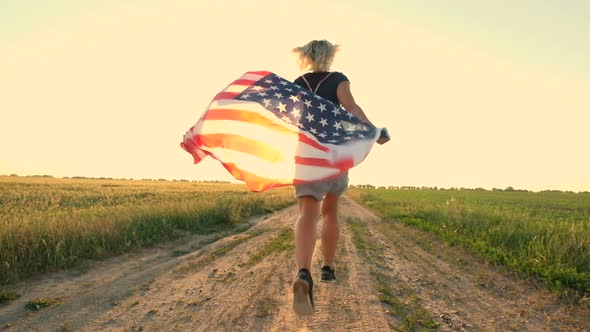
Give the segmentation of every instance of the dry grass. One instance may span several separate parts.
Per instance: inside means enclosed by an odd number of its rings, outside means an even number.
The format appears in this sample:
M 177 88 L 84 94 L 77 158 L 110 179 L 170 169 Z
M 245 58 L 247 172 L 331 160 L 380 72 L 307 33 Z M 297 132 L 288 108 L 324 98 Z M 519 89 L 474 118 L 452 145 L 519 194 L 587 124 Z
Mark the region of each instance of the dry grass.
M 246 190 L 245 186 L 239 184 L 97 179 L 60 179 L 36 177 L 0 177 L 0 283 L 8 283 L 53 269 L 77 265 L 81 260 L 91 258 L 102 258 L 138 248 L 177 238 L 188 232 L 202 234 L 232 229 L 247 221 L 249 217 L 272 212 L 294 203 L 292 188 L 277 189 L 262 193 L 253 193 Z

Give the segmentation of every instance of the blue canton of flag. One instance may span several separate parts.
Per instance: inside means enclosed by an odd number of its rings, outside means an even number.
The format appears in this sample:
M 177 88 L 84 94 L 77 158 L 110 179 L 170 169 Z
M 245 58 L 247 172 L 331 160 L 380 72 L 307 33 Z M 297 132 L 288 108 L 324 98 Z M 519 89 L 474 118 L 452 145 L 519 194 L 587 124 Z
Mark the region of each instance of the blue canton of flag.
M 269 74 L 263 79 L 243 91 L 235 99 L 257 102 L 284 122 L 294 125 L 314 136 L 319 142 L 340 145 L 356 138 L 362 138 L 373 137 L 376 133 L 376 128 L 367 124 L 340 106 L 305 89 L 274 74 Z

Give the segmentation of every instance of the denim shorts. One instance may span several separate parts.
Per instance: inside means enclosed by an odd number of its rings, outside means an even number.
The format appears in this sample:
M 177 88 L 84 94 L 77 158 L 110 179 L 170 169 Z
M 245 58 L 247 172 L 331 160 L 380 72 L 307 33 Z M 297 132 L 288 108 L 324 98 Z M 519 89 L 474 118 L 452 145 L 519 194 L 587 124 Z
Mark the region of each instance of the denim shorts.
M 295 196 L 298 198 L 305 196 L 311 196 L 318 200 L 322 200 L 327 193 L 331 193 L 335 195 L 339 196 L 345 192 L 348 186 L 349 179 L 348 177 L 348 173 L 344 173 L 337 178 L 320 182 L 301 184 L 295 185 Z

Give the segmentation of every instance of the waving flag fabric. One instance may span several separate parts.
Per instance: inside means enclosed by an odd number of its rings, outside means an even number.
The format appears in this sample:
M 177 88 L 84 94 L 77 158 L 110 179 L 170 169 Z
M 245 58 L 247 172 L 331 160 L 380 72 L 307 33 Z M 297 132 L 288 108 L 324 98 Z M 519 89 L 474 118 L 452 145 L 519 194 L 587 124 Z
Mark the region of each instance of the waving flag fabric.
M 378 137 L 379 129 L 365 123 L 339 106 L 270 72 L 251 70 L 219 92 L 195 125 L 186 132 L 181 147 L 193 156 L 195 165 L 207 156 L 215 157 L 237 180 L 243 180 L 251 191 L 262 191 L 275 187 L 330 179 L 344 173 L 364 160 Z

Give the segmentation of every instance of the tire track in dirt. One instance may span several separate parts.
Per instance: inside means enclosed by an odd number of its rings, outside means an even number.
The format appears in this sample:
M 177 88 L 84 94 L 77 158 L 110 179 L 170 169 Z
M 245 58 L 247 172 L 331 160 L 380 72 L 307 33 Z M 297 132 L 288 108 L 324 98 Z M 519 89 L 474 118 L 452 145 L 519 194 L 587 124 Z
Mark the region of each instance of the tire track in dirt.
M 225 233 L 191 236 L 175 241 L 162 244 L 152 249 L 145 249 L 138 252 L 126 254 L 102 261 L 89 261 L 84 268 L 52 273 L 14 285 L 11 289 L 22 295 L 21 298 L 5 305 L 0 306 L 0 330 L 15 331 L 47 331 L 78 330 L 89 325 L 100 316 L 119 306 L 123 301 L 140 293 L 147 293 L 155 280 L 189 261 L 211 246 L 207 244 L 221 237 L 226 237 L 214 243 L 227 241 L 233 238 Z M 31 312 L 25 309 L 25 303 L 35 298 L 58 298 L 61 303 L 38 312 Z M 274 215 L 268 215 L 258 218 L 252 218 L 244 229 Z
M 173 257 L 172 252 L 179 251 L 185 252 L 201 246 L 214 240 L 214 236 L 204 236 L 196 235 L 183 242 L 174 242 L 162 245 L 154 249 L 143 250 L 141 254 L 133 253 L 123 255 L 103 261 L 87 262 L 87 264 L 95 264 L 91 267 L 83 267 L 81 271 L 74 270 L 52 273 L 47 276 L 32 279 L 18 284 L 11 288 L 23 296 L 19 299 L 0 307 L 0 327 L 9 329 L 13 324 L 15 330 L 58 330 L 80 325 L 87 322 L 101 312 L 110 308 L 119 301 L 137 290 L 157 276 L 179 263 L 180 257 Z M 59 299 L 62 304 L 39 312 L 30 312 L 25 309 L 25 303 L 36 298 L 49 299 Z
M 196 255 L 166 274 L 161 275 L 157 280 L 153 282 L 145 293 L 132 296 L 85 327 L 82 331 L 127 331 L 132 330 L 155 331 L 235 331 L 237 326 L 239 330 L 258 330 L 264 323 L 264 318 L 271 315 L 275 309 L 274 299 L 276 295 L 269 292 L 281 283 L 281 278 L 273 273 L 277 269 L 277 259 L 266 259 L 254 266 L 242 267 L 262 247 L 273 239 L 284 227 L 282 220 L 294 216 L 295 208 L 288 208 L 259 223 L 244 234 L 240 234 L 220 240 L 201 250 Z M 255 235 L 248 237 L 248 232 Z

